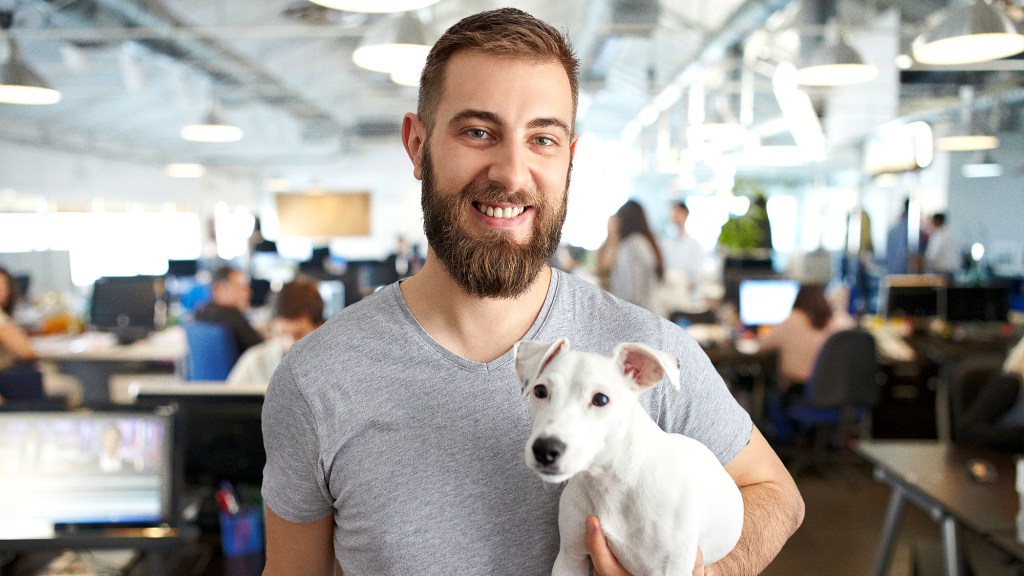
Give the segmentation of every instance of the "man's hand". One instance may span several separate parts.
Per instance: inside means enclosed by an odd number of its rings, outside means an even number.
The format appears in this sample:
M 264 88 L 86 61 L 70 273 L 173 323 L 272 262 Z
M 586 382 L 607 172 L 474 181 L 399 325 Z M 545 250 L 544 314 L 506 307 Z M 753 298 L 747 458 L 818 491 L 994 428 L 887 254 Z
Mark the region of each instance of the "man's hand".
M 611 550 L 600 526 L 599 519 L 595 516 L 589 516 L 586 522 L 586 542 L 593 564 L 595 576 L 630 576 L 617 560 Z M 702 552 L 698 545 L 696 561 L 693 571 L 693 576 L 705 576 Z
M 586 522 L 586 542 L 594 569 L 594 576 L 631 576 L 616 559 L 609 546 L 596 516 L 589 516 Z

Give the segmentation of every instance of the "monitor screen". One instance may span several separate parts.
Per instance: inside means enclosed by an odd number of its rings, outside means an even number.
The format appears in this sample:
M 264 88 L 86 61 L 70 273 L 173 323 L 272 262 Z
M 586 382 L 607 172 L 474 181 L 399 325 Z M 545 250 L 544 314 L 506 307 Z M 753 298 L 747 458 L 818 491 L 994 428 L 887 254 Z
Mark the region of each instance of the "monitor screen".
M 194 259 L 179 260 L 169 259 L 168 262 L 168 275 L 178 277 L 193 277 L 197 275 L 199 270 L 199 261 Z
M 90 309 L 90 324 L 97 329 L 114 329 L 130 327 L 152 329 L 155 325 L 155 309 L 161 284 L 159 278 L 151 276 L 133 276 L 131 277 L 105 277 L 97 279 L 93 287 Z
M 800 286 L 799 281 L 792 279 L 778 278 L 774 279 L 746 279 L 739 282 L 739 306 L 740 322 L 746 326 L 759 326 L 779 324 L 789 316 Z
M 180 422 L 179 439 L 184 454 L 183 471 L 185 486 L 217 486 L 222 479 L 238 485 L 260 486 L 266 457 L 262 437 L 261 418 L 265 387 L 234 386 L 205 383 L 180 386 L 141 386 L 135 393 L 135 404 L 146 407 L 175 405 Z
M 69 525 L 149 525 L 172 521 L 173 449 L 173 412 L 165 410 L 144 412 L 0 412 L 0 525 L 6 535 L 15 530 L 44 525 L 53 530 Z
M 934 317 L 938 315 L 938 307 L 939 293 L 943 289 L 939 286 L 887 286 L 882 293 L 882 301 L 879 308 L 884 311 L 885 316 L 891 318 L 899 317 L 920 318 Z
M 1009 314 L 1010 290 L 1006 287 L 949 287 L 944 290 L 942 308 L 942 317 L 947 322 L 1006 322 Z

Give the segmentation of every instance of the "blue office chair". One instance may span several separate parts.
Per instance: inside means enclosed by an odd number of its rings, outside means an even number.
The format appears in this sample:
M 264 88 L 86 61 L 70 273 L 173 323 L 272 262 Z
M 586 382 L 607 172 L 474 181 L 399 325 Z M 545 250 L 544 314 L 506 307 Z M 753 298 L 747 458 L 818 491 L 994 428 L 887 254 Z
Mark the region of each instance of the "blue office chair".
M 187 379 L 193 381 L 225 381 L 227 377 L 239 356 L 236 342 L 228 328 L 221 324 L 207 322 L 191 321 L 183 324 L 188 344 L 188 372 Z
M 787 416 L 801 432 L 812 436 L 813 446 L 810 462 L 798 462 L 795 468 L 799 469 L 807 465 L 820 466 L 826 463 L 830 448 L 843 448 L 847 439 L 851 438 L 860 426 L 866 423 L 873 407 L 877 404 L 880 396 L 879 371 L 874 337 L 863 329 L 839 331 L 828 338 L 821 349 L 810 378 L 806 383 L 802 400 L 787 410 Z

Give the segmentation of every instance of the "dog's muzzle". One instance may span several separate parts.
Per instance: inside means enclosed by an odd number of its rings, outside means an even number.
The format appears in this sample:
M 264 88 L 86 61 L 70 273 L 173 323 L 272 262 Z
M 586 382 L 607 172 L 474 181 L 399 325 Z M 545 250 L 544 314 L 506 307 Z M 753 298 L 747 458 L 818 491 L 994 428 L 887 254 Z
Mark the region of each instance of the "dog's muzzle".
M 554 437 L 540 437 L 535 440 L 532 446 L 532 452 L 538 464 L 545 466 L 549 466 L 555 463 L 562 455 L 565 452 L 566 446 L 562 441 Z

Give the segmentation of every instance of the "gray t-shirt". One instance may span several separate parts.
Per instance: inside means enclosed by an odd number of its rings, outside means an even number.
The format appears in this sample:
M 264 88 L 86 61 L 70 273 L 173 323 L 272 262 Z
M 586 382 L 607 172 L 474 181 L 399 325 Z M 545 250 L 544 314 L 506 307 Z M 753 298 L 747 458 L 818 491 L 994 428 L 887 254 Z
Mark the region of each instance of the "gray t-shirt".
M 525 464 L 524 447 L 532 426 L 512 365 L 512 350 L 486 365 L 465 360 L 439 345 L 415 322 L 396 283 L 346 309 L 292 348 L 270 382 L 263 409 L 263 432 L 267 455 L 263 487 L 264 500 L 275 513 L 292 522 L 309 522 L 333 513 L 335 554 L 346 576 L 397 574 L 524 575 L 549 574 L 558 548 L 557 505 L 562 487 L 543 483 Z M 615 298 L 584 280 L 555 271 L 542 311 L 524 339 L 550 342 L 565 335 L 573 349 L 607 353 L 621 341 L 639 341 L 678 356 L 683 363 L 681 389 L 678 393 L 664 382 L 640 397 L 643 404 L 663 428 L 688 435 L 706 444 L 722 462 L 728 462 L 747 444 L 752 424 L 694 340 L 673 324 Z

